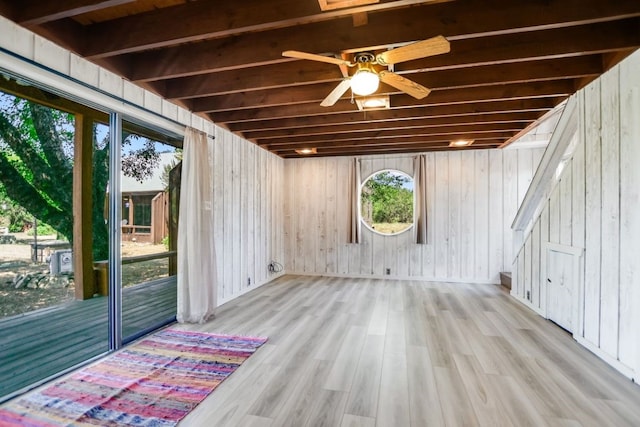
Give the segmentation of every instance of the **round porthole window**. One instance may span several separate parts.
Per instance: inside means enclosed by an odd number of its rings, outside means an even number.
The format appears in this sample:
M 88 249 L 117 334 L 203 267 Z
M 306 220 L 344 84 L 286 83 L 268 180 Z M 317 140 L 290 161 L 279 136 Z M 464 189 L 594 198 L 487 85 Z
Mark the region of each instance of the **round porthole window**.
M 360 196 L 361 208 L 361 217 L 366 226 L 375 232 L 387 235 L 394 235 L 405 231 L 413 225 L 414 221 L 413 209 L 414 199 L 414 185 L 413 178 L 400 171 L 394 170 L 383 170 L 372 175 L 362 184 Z

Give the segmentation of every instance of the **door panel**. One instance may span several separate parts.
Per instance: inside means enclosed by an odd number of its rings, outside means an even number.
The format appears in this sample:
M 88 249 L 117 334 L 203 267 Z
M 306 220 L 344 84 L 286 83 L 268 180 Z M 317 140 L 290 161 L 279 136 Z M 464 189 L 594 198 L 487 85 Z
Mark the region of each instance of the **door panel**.
M 575 285 L 574 268 L 574 255 L 550 249 L 547 252 L 548 256 L 547 271 L 547 293 L 548 297 L 547 304 L 547 317 L 569 332 L 573 332 L 573 306 Z

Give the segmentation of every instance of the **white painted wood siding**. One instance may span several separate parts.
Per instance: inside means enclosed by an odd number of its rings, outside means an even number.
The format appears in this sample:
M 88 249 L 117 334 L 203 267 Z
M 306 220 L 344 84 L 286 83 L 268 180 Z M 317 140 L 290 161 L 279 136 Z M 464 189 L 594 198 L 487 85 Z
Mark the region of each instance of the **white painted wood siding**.
M 428 245 L 412 244 L 411 231 L 394 236 L 382 236 L 363 226 L 363 241 L 360 245 L 347 244 L 348 204 L 347 191 L 350 157 L 290 159 L 285 161 L 285 208 L 287 220 L 284 227 L 285 246 L 287 250 L 286 271 L 295 274 L 407 278 L 426 280 L 499 283 L 499 271 L 511 271 L 512 253 L 510 225 L 543 153 L 542 149 L 527 150 L 487 150 L 427 153 Z M 385 169 L 396 169 L 413 176 L 413 155 L 393 156 L 371 156 L 361 158 L 363 181 L 375 172 Z M 384 275 L 388 267 L 391 271 L 390 276 Z
M 546 270 L 546 254 L 538 251 L 546 241 L 585 249 L 578 293 L 574 302 L 579 307 L 578 324 L 574 329 L 575 338 L 626 375 L 637 379 L 640 368 L 640 347 L 638 331 L 640 327 L 640 276 L 638 260 L 640 253 L 640 53 L 638 51 L 578 93 L 579 109 L 578 144 L 571 160 L 564 169 L 562 174 L 519 252 L 514 266 L 531 266 L 533 273 L 528 284 L 526 272 L 515 272 L 514 277 L 517 282 L 512 289 L 513 295 L 543 315 L 547 311 L 545 294 Z M 531 289 L 532 300 L 527 300 L 525 291 L 529 285 Z
M 218 274 L 218 297 L 221 304 L 272 280 L 285 272 L 274 274 L 269 272 L 268 265 L 271 260 L 284 264 L 285 253 L 283 235 L 283 229 L 285 210 L 283 203 L 284 160 L 235 135 L 224 129 L 216 127 L 216 137 L 213 142 L 214 213 L 216 262 Z
M 79 99 L 140 120 L 147 124 L 178 132 L 181 126 L 175 126 L 175 122 L 209 133 L 213 133 L 213 124 L 190 112 L 182 107 L 132 83 L 101 67 L 88 61 L 3 17 L 0 17 L 0 47 L 15 55 L 0 54 L 0 67 L 10 72 L 20 75 L 67 94 L 73 98 Z

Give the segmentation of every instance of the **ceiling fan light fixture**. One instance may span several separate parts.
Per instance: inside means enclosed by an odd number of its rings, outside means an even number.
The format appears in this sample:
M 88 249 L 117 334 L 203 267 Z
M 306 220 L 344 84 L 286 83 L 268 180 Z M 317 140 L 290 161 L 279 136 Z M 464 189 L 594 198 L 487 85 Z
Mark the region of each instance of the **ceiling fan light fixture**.
M 360 96 L 366 96 L 371 94 L 378 90 L 380 80 L 378 74 L 366 66 L 358 69 L 356 72 L 351 78 L 350 82 L 353 93 Z

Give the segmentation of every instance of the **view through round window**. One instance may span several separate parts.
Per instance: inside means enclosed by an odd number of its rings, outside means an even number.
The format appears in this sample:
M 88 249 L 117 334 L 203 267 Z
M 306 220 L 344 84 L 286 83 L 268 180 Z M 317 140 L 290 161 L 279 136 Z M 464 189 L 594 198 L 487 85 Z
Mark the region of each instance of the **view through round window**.
M 362 184 L 360 196 L 362 221 L 372 230 L 382 234 L 391 235 L 400 233 L 410 228 L 414 222 L 413 208 L 414 198 L 414 179 L 399 170 L 383 170 L 372 175 Z

